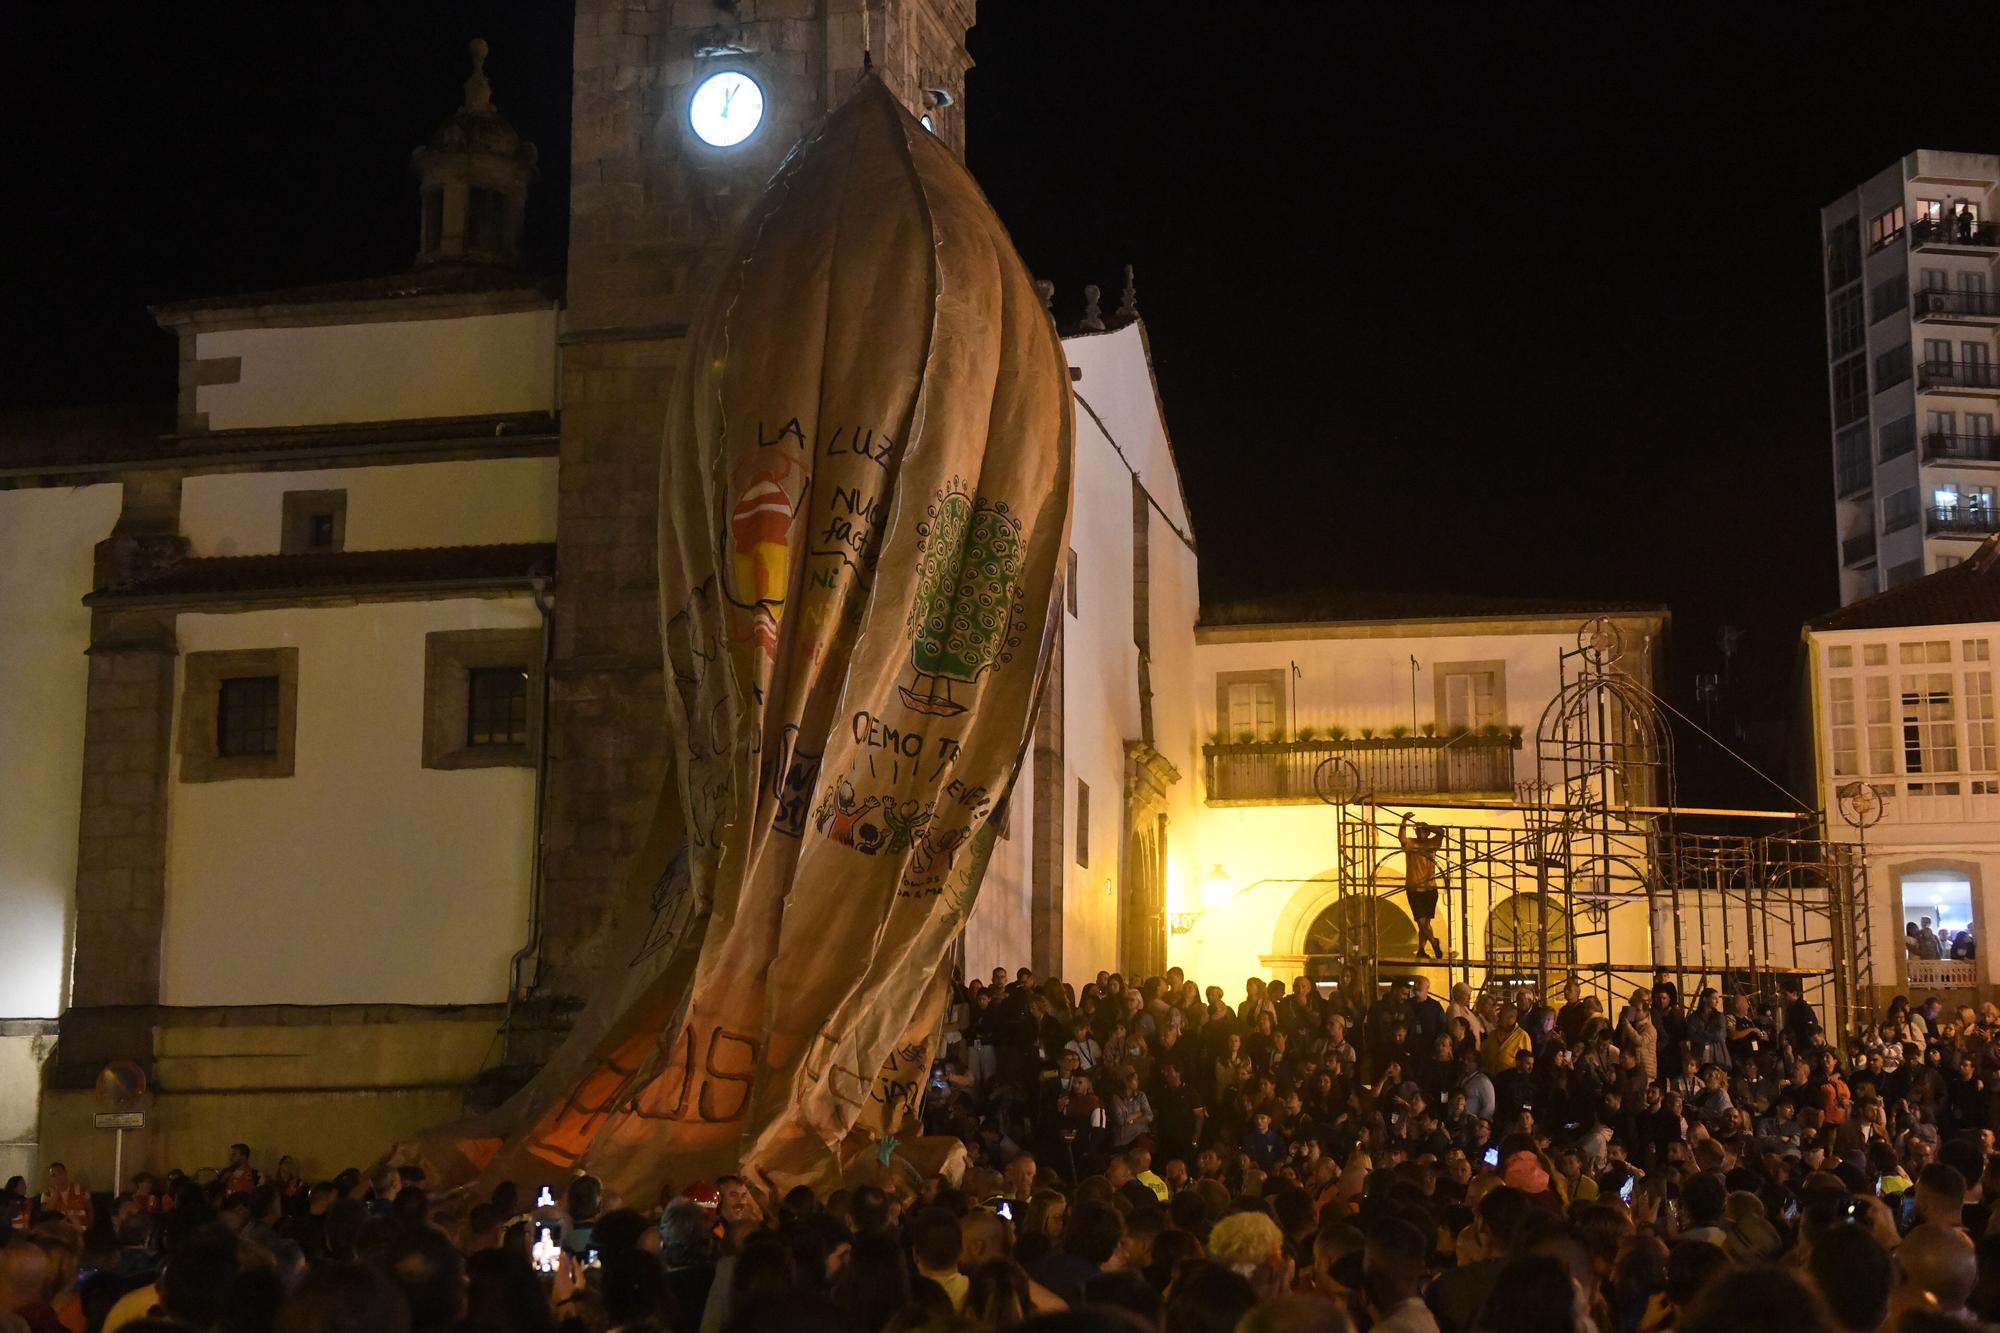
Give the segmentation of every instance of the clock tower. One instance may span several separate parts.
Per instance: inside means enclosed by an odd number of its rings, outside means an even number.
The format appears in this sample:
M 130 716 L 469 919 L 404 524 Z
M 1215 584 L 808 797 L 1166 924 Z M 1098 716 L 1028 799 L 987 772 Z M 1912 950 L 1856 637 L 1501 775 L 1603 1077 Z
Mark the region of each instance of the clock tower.
M 977 0 L 577 0 L 572 119 L 570 240 L 562 366 L 558 571 L 548 721 L 551 756 L 544 797 L 541 908 L 529 1000 L 517 1010 L 509 1059 L 539 1061 L 610 958 L 605 949 L 611 914 L 647 832 L 668 764 L 656 579 L 658 457 L 668 394 L 694 311 L 736 224 L 788 152 L 872 67 L 896 96 L 955 150 L 963 152 L 966 38 Z

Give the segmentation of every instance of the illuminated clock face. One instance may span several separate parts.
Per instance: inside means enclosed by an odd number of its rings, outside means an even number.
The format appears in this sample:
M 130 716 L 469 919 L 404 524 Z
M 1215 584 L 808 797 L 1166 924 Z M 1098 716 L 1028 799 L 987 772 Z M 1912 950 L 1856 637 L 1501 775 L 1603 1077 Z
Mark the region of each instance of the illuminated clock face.
M 763 117 L 764 99 L 760 86 L 746 74 L 736 71 L 725 71 L 711 76 L 701 82 L 694 91 L 689 110 L 690 127 L 703 142 L 713 147 L 728 148 L 742 143 L 756 131 Z

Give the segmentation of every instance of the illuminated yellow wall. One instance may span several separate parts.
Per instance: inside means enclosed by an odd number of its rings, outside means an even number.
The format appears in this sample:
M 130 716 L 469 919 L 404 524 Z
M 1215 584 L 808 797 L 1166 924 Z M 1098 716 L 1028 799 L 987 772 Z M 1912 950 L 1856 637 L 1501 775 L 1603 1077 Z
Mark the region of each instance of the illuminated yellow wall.
M 455 318 L 230 330 L 196 335 L 196 355 L 203 359 L 241 357 L 240 377 L 233 383 L 201 384 L 195 404 L 215 431 L 554 411 L 557 313 L 550 308 Z
M 281 550 L 284 493 L 291 491 L 345 490 L 344 549 L 364 550 L 555 541 L 558 461 L 552 456 L 299 471 L 221 473 L 188 477 L 182 487 L 181 529 L 196 556 L 269 554 Z

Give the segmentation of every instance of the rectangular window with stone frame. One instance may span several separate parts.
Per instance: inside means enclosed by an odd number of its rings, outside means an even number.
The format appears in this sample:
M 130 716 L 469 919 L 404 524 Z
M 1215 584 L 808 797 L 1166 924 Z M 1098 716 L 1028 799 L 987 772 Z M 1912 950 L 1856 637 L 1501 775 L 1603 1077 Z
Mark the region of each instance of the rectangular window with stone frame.
M 285 554 L 338 552 L 344 550 L 347 492 L 342 489 L 285 492 L 282 499 L 281 551 Z
M 541 633 L 534 628 L 436 631 L 426 635 L 423 767 L 446 770 L 534 765 L 542 724 Z
M 1434 718 L 1439 731 L 1447 737 L 1479 732 L 1505 726 L 1507 717 L 1505 660 L 1501 659 L 1478 660 L 1434 663 L 1432 669 L 1434 688 Z
M 183 659 L 178 734 L 181 782 L 290 778 L 295 772 L 298 649 L 246 649 L 187 653 Z

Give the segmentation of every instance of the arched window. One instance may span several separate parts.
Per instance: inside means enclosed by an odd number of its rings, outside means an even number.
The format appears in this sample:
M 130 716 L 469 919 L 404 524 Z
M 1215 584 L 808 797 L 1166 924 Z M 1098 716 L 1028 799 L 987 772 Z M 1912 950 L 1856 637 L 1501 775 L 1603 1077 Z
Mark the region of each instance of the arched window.
M 1308 928 L 1303 952 L 1311 958 L 1344 959 L 1351 953 L 1358 958 L 1369 954 L 1369 914 L 1372 906 L 1374 934 L 1374 957 L 1411 958 L 1416 948 L 1417 932 L 1411 917 L 1390 899 L 1351 895 L 1343 896 L 1322 910 Z
M 1518 893 L 1495 902 L 1487 924 L 1488 967 L 1496 975 L 1533 975 L 1544 962 L 1569 964 L 1574 958 L 1574 940 L 1570 919 L 1539 893 Z

